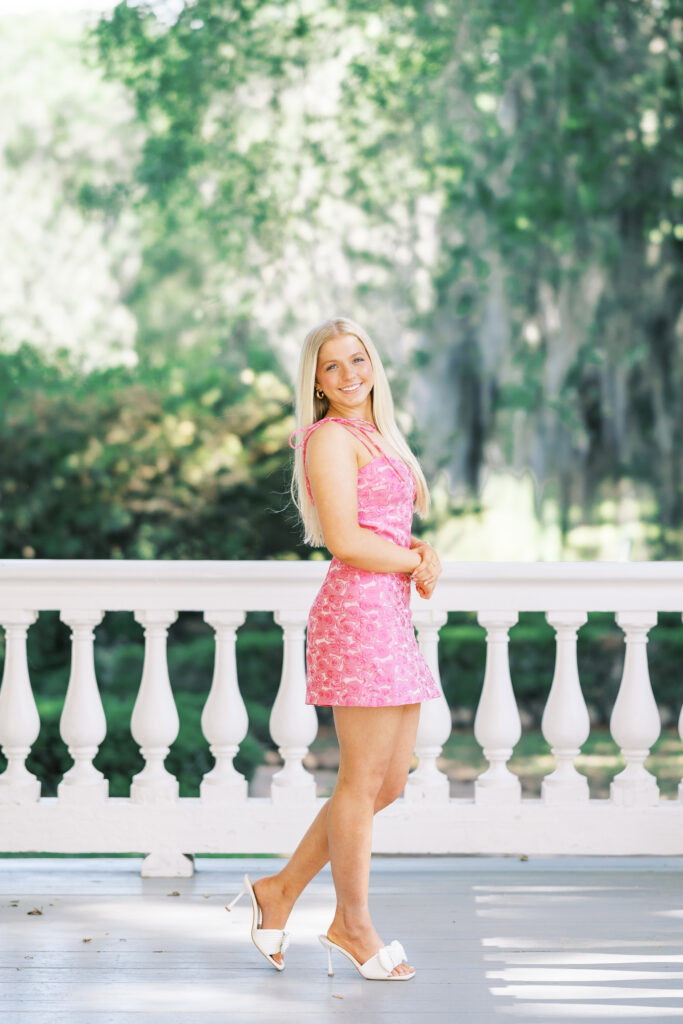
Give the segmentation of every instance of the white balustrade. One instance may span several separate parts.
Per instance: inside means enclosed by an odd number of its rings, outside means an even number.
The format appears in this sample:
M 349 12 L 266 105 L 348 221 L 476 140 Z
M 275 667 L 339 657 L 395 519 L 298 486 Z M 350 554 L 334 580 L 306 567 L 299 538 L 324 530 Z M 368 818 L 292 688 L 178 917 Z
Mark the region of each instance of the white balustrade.
M 70 609 L 61 611 L 60 618 L 70 627 L 72 636 L 71 657 L 71 671 L 65 701 L 60 720 L 60 733 L 74 762 L 58 786 L 58 795 L 62 801 L 97 803 L 105 801 L 108 795 L 108 782 L 92 762 L 106 734 L 106 721 L 95 675 L 93 642 L 94 628 L 103 619 L 103 612 L 91 609 Z
M 683 741 L 683 706 L 679 715 L 678 724 L 678 730 L 679 736 Z M 679 783 L 678 792 L 678 798 L 680 802 L 683 802 L 683 780 Z
M 284 632 L 282 673 L 278 692 L 270 717 L 270 733 L 284 761 L 284 767 L 273 776 L 271 795 L 275 802 L 313 800 L 316 794 L 315 779 L 303 766 L 303 759 L 317 734 L 318 724 L 315 708 L 305 704 L 306 676 L 305 657 L 305 630 L 308 614 L 307 609 L 279 609 L 273 616 Z
M 179 788 L 177 779 L 168 772 L 164 765 L 170 746 L 176 738 L 179 730 L 179 719 L 170 684 L 167 661 L 167 630 L 177 617 L 176 611 L 161 610 L 135 611 L 135 618 L 145 629 L 145 650 L 141 683 L 131 718 L 131 732 L 145 761 L 144 769 L 132 778 L 130 794 L 133 803 L 151 804 L 178 799 Z
M 545 802 L 563 805 L 586 802 L 589 798 L 588 779 L 576 770 L 574 762 L 590 733 L 590 724 L 588 712 L 580 686 L 577 662 L 577 629 L 588 620 L 585 612 L 568 611 L 548 613 L 546 618 L 556 632 L 556 649 L 555 668 L 549 697 L 545 707 L 541 725 L 543 736 L 550 745 L 558 767 L 542 781 L 542 795 Z
M 478 623 L 487 629 L 485 677 L 474 723 L 475 737 L 489 763 L 489 768 L 475 780 L 475 802 L 486 804 L 502 804 L 520 801 L 521 787 L 518 777 L 507 768 L 507 763 L 521 735 L 521 722 L 512 687 L 509 667 L 508 648 L 509 641 L 508 630 L 519 620 L 516 612 L 492 610 L 478 613 Z
M 438 610 L 426 609 L 413 613 L 413 622 L 417 629 L 419 646 L 424 657 L 440 690 L 440 697 L 424 702 L 421 707 L 415 749 L 419 766 L 409 775 L 404 795 L 407 801 L 424 800 L 440 803 L 448 802 L 450 791 L 449 779 L 437 766 L 436 762 L 451 732 L 451 713 L 444 695 L 440 676 L 438 654 L 439 630 L 447 622 L 447 613 Z
M 0 803 L 25 803 L 40 800 L 41 782 L 26 768 L 25 761 L 39 734 L 40 720 L 29 677 L 26 648 L 28 627 L 36 621 L 37 613 L 32 610 L 4 611 L 0 620 L 5 632 L 5 658 L 2 682 L 0 689 L 0 745 L 9 763 L 0 777 Z
M 0 560 L 0 620 L 7 638 L 0 696 L 0 744 L 9 764 L 0 778 L 0 846 L 6 852 L 144 852 L 142 875 L 189 876 L 195 853 L 291 852 L 322 803 L 303 761 L 317 733 L 316 709 L 305 704 L 305 628 L 308 611 L 328 566 L 323 562 L 160 562 Z M 683 781 L 676 800 L 660 798 L 656 781 L 643 764 L 661 729 L 647 667 L 646 642 L 658 611 L 683 611 L 683 563 L 448 563 L 429 604 L 414 598 L 414 620 L 421 649 L 439 683 L 439 631 L 449 611 L 473 611 L 486 631 L 486 665 L 474 730 L 489 765 L 476 781 L 473 796 L 452 798 L 437 761 L 450 732 L 450 713 L 443 696 L 422 705 L 416 741 L 417 767 L 409 778 L 404 796 L 375 818 L 372 848 L 379 853 L 679 854 L 683 826 Z M 146 764 L 132 781 L 130 797 L 107 797 L 107 782 L 92 764 L 104 734 L 104 718 L 94 670 L 93 630 L 104 612 L 133 609 L 144 630 L 145 658 L 130 729 Z M 610 723 L 627 765 L 613 781 L 610 800 L 591 798 L 574 762 L 590 728 L 576 663 L 577 632 L 589 611 L 615 612 L 626 642 L 623 676 Z M 201 781 L 200 797 L 180 797 L 178 782 L 163 764 L 180 726 L 169 679 L 166 653 L 167 631 L 177 614 L 169 608 L 202 613 L 215 632 L 215 670 L 200 722 L 216 764 Z M 271 736 L 285 763 L 272 780 L 270 797 L 246 796 L 246 783 L 232 763 L 248 726 L 235 661 L 236 632 L 250 611 L 273 612 L 283 632 L 283 670 L 270 718 Z M 541 727 L 557 762 L 542 784 L 542 798 L 520 799 L 520 783 L 507 764 L 522 731 L 508 663 L 509 631 L 523 611 L 544 611 L 556 635 L 555 668 Z M 27 631 L 41 610 L 57 610 L 72 631 L 71 674 L 59 728 L 73 760 L 54 797 L 40 797 L 40 783 L 24 763 L 41 729 L 27 663 Z
M 627 767 L 616 776 L 611 785 L 611 798 L 617 805 L 636 806 L 658 805 L 659 792 L 656 780 L 644 767 L 644 762 L 660 733 L 661 722 L 650 684 L 646 647 L 648 630 L 658 622 L 656 612 L 617 612 L 616 622 L 625 631 L 626 649 L 621 683 L 610 721 L 612 736 L 621 749 Z
M 247 782 L 243 775 L 236 770 L 233 760 L 248 729 L 248 718 L 246 708 L 239 689 L 236 660 L 236 629 L 244 623 L 246 616 L 244 612 L 219 612 L 205 613 L 204 619 L 215 629 L 215 660 L 211 689 L 201 716 L 202 731 L 210 745 L 210 749 L 216 761 L 214 768 L 205 774 L 200 785 L 200 794 L 203 801 L 221 802 L 247 799 Z

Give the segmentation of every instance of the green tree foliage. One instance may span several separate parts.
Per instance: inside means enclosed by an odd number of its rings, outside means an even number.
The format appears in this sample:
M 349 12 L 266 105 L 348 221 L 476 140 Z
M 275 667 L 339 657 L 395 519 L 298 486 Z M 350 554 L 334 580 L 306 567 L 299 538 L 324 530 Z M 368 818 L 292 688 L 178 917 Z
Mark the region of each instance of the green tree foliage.
M 432 276 L 433 298 L 422 318 L 427 373 L 431 358 L 452 396 L 454 443 L 460 452 L 459 473 L 476 480 L 484 459 L 482 440 L 489 438 L 501 445 L 509 463 L 532 466 L 541 485 L 554 476 L 562 489 L 566 529 L 570 503 L 589 505 L 600 483 L 626 476 L 647 481 L 658 495 L 664 528 L 683 521 L 682 461 L 683 417 L 677 397 L 683 383 L 683 364 L 680 358 L 683 230 L 681 207 L 683 6 L 678 2 L 632 2 L 494 3 L 348 4 L 359 24 L 376 28 L 364 52 L 353 59 L 345 99 L 360 148 L 360 174 L 355 183 L 380 219 L 388 196 L 405 202 L 416 181 L 439 198 L 437 267 Z M 660 554 L 680 551 L 680 537 L 664 534 Z M 362 100 L 373 98 L 370 117 Z M 395 175 L 396 165 L 413 173 Z
M 135 220 L 131 214 L 128 194 L 143 134 L 134 121 L 132 107 L 121 84 L 106 81 L 83 47 L 83 25 L 71 16 L 28 14 L 13 17 L 0 12 L 0 229 L 2 260 L 0 296 L 0 351 L 11 351 L 26 341 L 49 356 L 60 349 L 68 350 L 73 360 L 89 368 L 134 362 L 136 321 L 125 301 L 141 262 Z
M 680 330 L 681 294 L 681 48 L 683 21 L 680 0 L 569 0 L 560 4 L 398 0 L 293 3 L 200 1 L 186 6 L 173 24 L 160 23 L 145 6 L 119 6 L 97 31 L 106 70 L 129 88 L 147 135 L 136 178 L 150 209 L 148 255 L 171 246 L 170 265 L 151 259 L 147 294 L 177 280 L 178 266 L 197 277 L 198 292 L 215 293 L 214 259 L 230 274 L 233 300 L 251 315 L 263 303 L 258 291 L 278 278 L 276 319 L 284 333 L 309 315 L 300 279 L 315 282 L 316 311 L 349 302 L 360 318 L 380 327 L 393 354 L 410 352 L 419 371 L 410 390 L 430 443 L 425 456 L 430 469 L 445 463 L 454 482 L 476 487 L 492 450 L 501 466 L 534 471 L 540 508 L 545 493 L 561 502 L 565 534 L 573 506 L 590 519 L 592 505 L 623 476 L 641 482 L 656 495 L 661 529 L 655 555 L 666 556 L 680 549 L 682 436 Z M 207 243 L 189 260 L 185 246 L 200 236 Z
M 294 425 L 290 392 L 272 370 L 253 371 L 226 360 L 197 359 L 196 352 L 156 369 L 126 367 L 78 374 L 66 357 L 48 362 L 27 345 L 15 353 L 0 355 L 0 543 L 3 557 L 259 559 L 278 554 L 301 555 L 296 522 L 288 492 L 289 462 L 287 436 Z

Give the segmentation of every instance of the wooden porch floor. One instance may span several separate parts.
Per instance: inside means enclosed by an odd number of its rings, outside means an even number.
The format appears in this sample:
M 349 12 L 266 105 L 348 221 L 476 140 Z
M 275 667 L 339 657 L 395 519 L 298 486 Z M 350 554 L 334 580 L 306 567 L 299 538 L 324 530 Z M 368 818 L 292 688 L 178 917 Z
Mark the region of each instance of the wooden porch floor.
M 247 938 L 250 912 L 243 899 L 230 916 L 222 909 L 246 870 L 255 877 L 273 871 L 281 862 L 268 858 L 198 858 L 192 879 L 141 879 L 139 859 L 110 858 L 0 859 L 0 1018 L 4 1024 L 291 1024 L 348 1021 L 357 1024 L 422 1024 L 519 1022 L 557 1024 L 683 1018 L 683 858 L 573 858 L 531 859 L 456 857 L 373 859 L 370 905 L 384 941 L 400 938 L 419 974 L 401 985 L 365 982 L 342 958 L 335 960 L 335 977 L 327 978 L 326 955 L 315 937 L 330 921 L 334 894 L 328 870 L 322 872 L 302 897 L 290 921 L 293 939 L 282 975 L 270 968 Z

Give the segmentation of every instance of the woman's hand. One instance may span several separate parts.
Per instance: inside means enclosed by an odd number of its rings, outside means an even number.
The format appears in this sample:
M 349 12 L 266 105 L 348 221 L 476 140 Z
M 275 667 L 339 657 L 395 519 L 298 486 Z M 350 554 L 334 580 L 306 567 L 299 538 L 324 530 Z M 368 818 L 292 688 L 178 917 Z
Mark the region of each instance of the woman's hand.
M 420 557 L 420 562 L 411 575 L 411 580 L 415 581 L 417 594 L 424 599 L 430 598 L 434 590 L 438 578 L 442 571 L 442 567 L 439 558 L 432 546 L 426 542 L 411 538 L 411 549 L 415 549 Z

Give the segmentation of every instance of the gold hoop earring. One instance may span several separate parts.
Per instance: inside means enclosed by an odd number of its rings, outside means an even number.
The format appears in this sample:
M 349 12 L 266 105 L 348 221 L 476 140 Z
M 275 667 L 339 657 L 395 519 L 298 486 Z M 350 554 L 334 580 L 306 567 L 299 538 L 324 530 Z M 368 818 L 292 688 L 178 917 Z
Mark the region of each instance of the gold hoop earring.
M 314 388 L 316 397 L 320 400 L 324 400 L 325 396 L 323 392 L 317 388 Z

